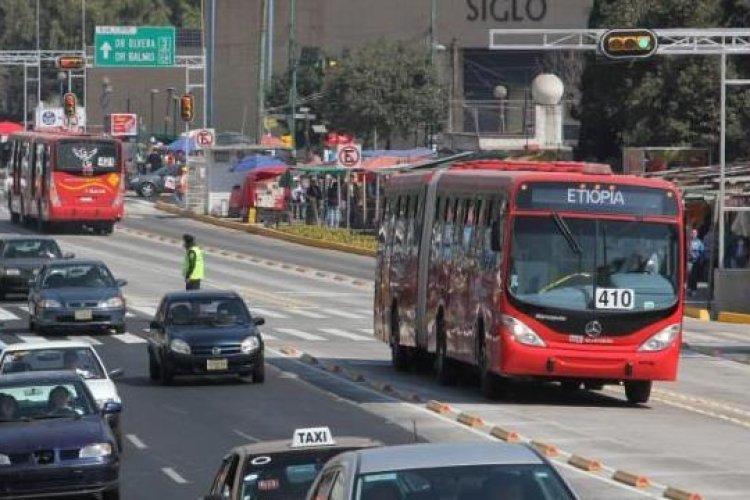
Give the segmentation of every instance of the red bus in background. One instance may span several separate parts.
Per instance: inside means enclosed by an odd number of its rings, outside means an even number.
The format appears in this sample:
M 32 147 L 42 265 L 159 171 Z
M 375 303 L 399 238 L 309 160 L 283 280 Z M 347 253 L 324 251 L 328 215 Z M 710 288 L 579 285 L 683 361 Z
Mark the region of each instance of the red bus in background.
M 440 170 L 393 176 L 387 185 L 379 240 L 374 311 L 376 337 L 390 344 L 393 366 L 402 371 L 422 359 L 432 360 L 439 383 L 454 382 L 458 366 L 471 367 L 478 373 L 483 394 L 500 396 L 513 378 L 554 381 L 569 389 L 599 389 L 606 384 L 623 384 L 630 403 L 645 403 L 649 398 L 653 380 L 675 380 L 681 343 L 685 242 L 680 195 L 674 185 L 660 180 L 613 175 L 607 165 L 554 162 L 541 163 L 485 160 L 458 162 Z
M 53 224 L 72 224 L 91 227 L 94 231 L 104 234 L 112 233 L 115 222 L 122 219 L 124 212 L 124 163 L 120 141 L 106 136 L 56 132 L 22 132 L 10 136 L 11 152 L 8 164 L 8 206 L 12 223 L 19 223 L 33 227 L 42 232 L 48 229 Z

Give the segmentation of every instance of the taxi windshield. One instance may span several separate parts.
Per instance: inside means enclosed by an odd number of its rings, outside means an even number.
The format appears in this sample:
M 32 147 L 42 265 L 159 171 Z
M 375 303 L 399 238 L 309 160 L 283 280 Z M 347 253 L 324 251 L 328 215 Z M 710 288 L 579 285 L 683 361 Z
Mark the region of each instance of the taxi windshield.
M 313 451 L 263 455 L 248 458 L 241 477 L 241 493 L 238 497 L 246 500 L 293 500 L 303 498 L 319 471 L 330 458 L 346 450 L 339 448 Z
M 104 371 L 100 363 L 90 348 L 84 347 L 31 349 L 22 351 L 13 351 L 4 353 L 0 359 L 0 374 L 26 372 L 68 370 L 74 370 L 85 379 L 105 379 Z
M 366 474 L 359 476 L 356 487 L 356 500 L 370 500 L 386 498 L 438 498 L 442 500 L 460 500 L 464 499 L 481 500 L 565 500 L 574 498 L 561 480 L 548 465 L 540 464 L 528 465 L 490 465 L 468 466 L 399 470 Z
M 166 320 L 168 324 L 176 326 L 181 325 L 200 325 L 223 326 L 249 324 L 250 318 L 247 309 L 241 299 L 237 298 L 196 298 L 175 301 L 169 304 Z

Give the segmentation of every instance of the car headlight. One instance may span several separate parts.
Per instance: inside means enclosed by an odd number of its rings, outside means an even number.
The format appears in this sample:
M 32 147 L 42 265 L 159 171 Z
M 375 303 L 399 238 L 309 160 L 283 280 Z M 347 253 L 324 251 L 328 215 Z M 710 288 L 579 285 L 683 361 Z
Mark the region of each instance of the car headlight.
M 541 347 L 545 347 L 546 345 L 539 335 L 522 322 L 515 318 L 509 315 L 503 315 L 502 318 L 503 323 L 509 332 L 512 339 L 521 344 L 530 346 Z
M 44 300 L 40 300 L 37 304 L 39 308 L 58 308 L 62 307 L 62 305 L 59 301 L 52 299 L 42 299 Z
M 182 354 L 190 354 L 191 352 L 190 346 L 184 341 L 180 339 L 173 339 L 170 343 L 170 349 L 174 352 Z
M 9 456 L 4 454 L 0 454 L 0 465 L 11 465 L 11 462 Z
M 670 347 L 677 338 L 681 330 L 681 324 L 672 324 L 652 336 L 639 347 L 638 351 L 643 352 L 653 352 L 665 350 Z
M 242 353 L 249 353 L 259 348 L 260 346 L 260 339 L 256 336 L 249 336 L 242 341 L 240 345 L 240 349 Z
M 108 299 L 99 302 L 99 308 L 120 308 L 124 306 L 124 301 L 121 297 L 117 296 L 118 297 L 112 297 Z
M 112 454 L 112 445 L 108 443 L 94 443 L 86 446 L 82 448 L 79 453 L 79 458 L 99 458 L 108 456 Z

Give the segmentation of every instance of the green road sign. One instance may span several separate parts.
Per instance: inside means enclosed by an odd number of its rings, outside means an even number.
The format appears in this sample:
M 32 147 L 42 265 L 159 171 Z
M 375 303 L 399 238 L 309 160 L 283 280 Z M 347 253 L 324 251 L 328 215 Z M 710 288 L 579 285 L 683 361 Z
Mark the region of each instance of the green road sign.
M 167 67 L 174 66 L 175 60 L 175 28 L 170 26 L 96 26 L 95 35 L 95 67 Z

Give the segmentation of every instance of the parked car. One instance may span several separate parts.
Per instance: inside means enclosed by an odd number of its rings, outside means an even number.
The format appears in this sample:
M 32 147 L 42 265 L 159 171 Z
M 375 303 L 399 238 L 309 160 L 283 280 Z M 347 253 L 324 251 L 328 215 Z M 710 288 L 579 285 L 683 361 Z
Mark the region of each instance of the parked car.
M 27 293 L 29 289 L 29 280 L 35 276 L 44 264 L 54 259 L 69 258 L 74 257 L 72 253 L 63 254 L 57 242 L 52 238 L 43 236 L 25 235 L 14 235 L 6 234 L 0 236 L 0 300 L 5 298 L 8 293 Z
M 379 446 L 383 444 L 370 438 L 340 436 L 334 439 L 328 427 L 296 429 L 291 440 L 268 441 L 236 447 L 224 458 L 213 482 L 209 493 L 203 500 L 241 500 L 245 499 L 268 500 L 279 498 L 290 500 L 303 500 L 317 473 L 329 459 L 343 452 Z
M 99 355 L 90 343 L 75 341 L 46 341 L 48 342 L 0 344 L 0 377 L 13 373 L 70 370 L 76 372 L 84 381 L 91 392 L 99 408 L 103 409 L 107 402 L 121 403 L 121 399 L 113 380 L 122 375 L 124 371 L 120 368 L 107 371 Z M 106 416 L 118 444 L 118 448 L 122 450 L 122 432 L 120 424 L 120 412 Z
M 529 500 L 574 500 L 578 498 L 552 464 L 532 448 L 522 444 L 465 442 L 461 443 L 433 443 L 395 446 L 358 450 L 341 454 L 329 461 L 318 475 L 307 495 L 308 500 L 335 498 L 345 500 L 379 500 L 432 499 L 459 500 L 463 499 L 482 500 L 508 499 Z
M 129 179 L 128 187 L 142 197 L 149 198 L 156 196 L 164 192 L 172 192 L 175 188 L 180 167 L 177 165 L 164 166 L 151 173 L 136 174 Z
M 102 261 L 85 259 L 72 259 L 48 263 L 43 267 L 34 281 L 29 293 L 29 329 L 34 332 L 43 333 L 56 330 L 72 330 L 113 329 L 119 333 L 125 332 L 125 319 L 126 309 L 125 302 L 121 289 L 127 282 L 120 279 L 115 279 L 110 271 Z
M 43 498 L 69 495 L 79 499 L 84 495 L 99 494 L 103 500 L 118 500 L 120 459 L 114 436 L 104 416 L 120 412 L 121 404 L 109 401 L 102 409 L 97 408 L 94 399 L 85 383 L 73 371 L 58 372 L 35 372 L 4 375 L 0 377 L 0 467 L 0 498 Z
M 251 316 L 242 298 L 234 291 L 184 291 L 168 293 L 162 298 L 147 335 L 149 372 L 151 379 L 170 384 L 175 375 L 213 375 L 232 374 L 251 378 L 254 383 L 263 383 L 265 378 L 264 363 L 264 343 L 257 327 L 265 323 L 265 319 Z

